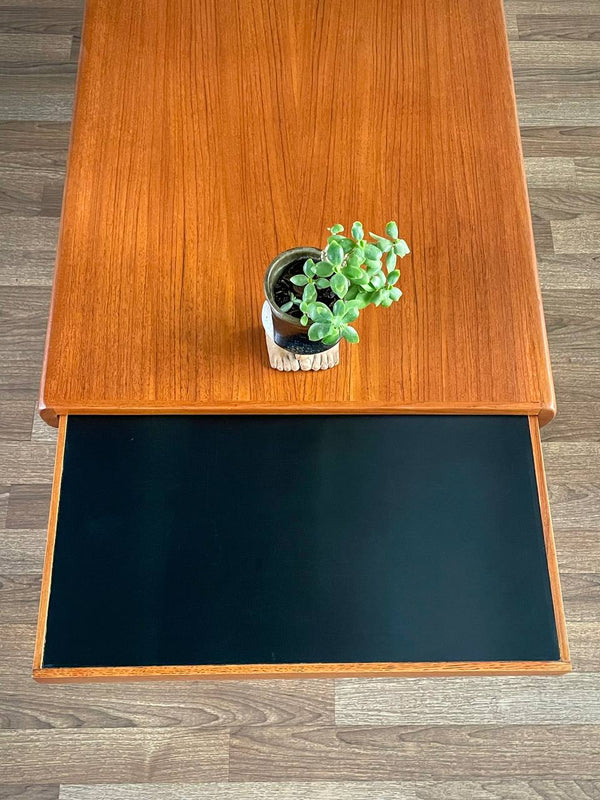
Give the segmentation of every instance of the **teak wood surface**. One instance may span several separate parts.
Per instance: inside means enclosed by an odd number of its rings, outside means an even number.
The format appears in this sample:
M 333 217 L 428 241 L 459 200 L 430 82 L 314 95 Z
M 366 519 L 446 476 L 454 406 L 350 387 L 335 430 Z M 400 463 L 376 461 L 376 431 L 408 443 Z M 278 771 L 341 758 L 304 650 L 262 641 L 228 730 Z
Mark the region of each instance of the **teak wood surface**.
M 52 585 L 52 573 L 68 416 L 62 416 L 60 422 L 47 545 L 43 572 L 33 669 L 33 676 L 36 681 L 44 683 L 144 680 L 271 678 L 281 677 L 296 678 L 352 677 L 481 675 L 560 674 L 571 671 L 571 666 L 558 568 L 543 465 L 538 417 L 529 416 L 529 425 L 547 562 L 560 657 L 558 661 L 521 661 L 341 663 L 195 665 L 43 668 L 48 607 Z
M 554 400 L 501 0 L 437 0 L 434 6 L 419 0 L 274 0 L 150 0 L 142 5 L 111 0 L 88 0 L 41 397 L 42 417 L 53 424 L 64 413 L 237 413 L 244 412 L 515 413 L 539 415 L 543 424 L 554 414 Z M 360 346 L 343 346 L 340 366 L 324 373 L 281 374 L 269 368 L 260 318 L 263 271 L 275 255 L 295 245 L 323 245 L 327 225 L 356 219 L 379 233 L 388 219 L 396 219 L 413 252 L 402 263 L 402 301 L 390 309 L 367 309 L 359 319 Z

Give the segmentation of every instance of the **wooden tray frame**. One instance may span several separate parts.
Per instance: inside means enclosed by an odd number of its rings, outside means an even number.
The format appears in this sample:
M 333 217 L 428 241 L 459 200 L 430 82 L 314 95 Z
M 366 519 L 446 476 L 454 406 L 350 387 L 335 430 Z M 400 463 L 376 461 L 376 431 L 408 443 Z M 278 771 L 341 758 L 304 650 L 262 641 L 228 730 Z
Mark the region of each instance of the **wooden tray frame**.
M 33 667 L 33 678 L 40 683 L 61 683 L 114 681 L 285 678 L 368 677 L 402 676 L 407 677 L 485 675 L 563 674 L 571 671 L 571 666 L 555 547 L 544 471 L 538 417 L 528 416 L 544 537 L 560 656 L 558 661 L 422 662 L 325 663 L 143 666 L 57 668 L 46 668 L 42 666 L 51 583 L 55 541 L 68 416 L 59 417 L 59 432 L 49 519 L 47 544 L 43 571 L 39 613 Z

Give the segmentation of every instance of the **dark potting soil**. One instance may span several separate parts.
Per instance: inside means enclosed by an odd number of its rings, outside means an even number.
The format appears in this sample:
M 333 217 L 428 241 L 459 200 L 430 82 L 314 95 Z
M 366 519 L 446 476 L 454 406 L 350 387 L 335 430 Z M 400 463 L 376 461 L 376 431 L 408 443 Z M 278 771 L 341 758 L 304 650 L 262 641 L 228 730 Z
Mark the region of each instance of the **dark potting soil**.
M 302 274 L 305 259 L 300 259 L 291 263 L 278 279 L 274 288 L 274 297 L 276 305 L 280 308 L 290 300 L 290 293 L 301 299 L 303 293 L 304 287 L 295 286 L 290 279 L 295 275 Z M 325 289 L 317 289 L 317 300 L 326 304 L 329 308 L 333 308 L 334 304 L 338 298 L 329 287 Z M 298 319 L 303 315 L 298 306 L 294 305 L 287 313 L 292 316 Z

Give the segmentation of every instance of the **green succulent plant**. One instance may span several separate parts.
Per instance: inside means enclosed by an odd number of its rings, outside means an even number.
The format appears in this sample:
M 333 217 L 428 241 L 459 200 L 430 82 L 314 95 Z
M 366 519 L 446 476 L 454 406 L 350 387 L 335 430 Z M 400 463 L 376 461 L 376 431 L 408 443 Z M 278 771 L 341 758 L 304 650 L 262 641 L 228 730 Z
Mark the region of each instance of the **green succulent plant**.
M 319 263 L 310 258 L 305 262 L 302 273 L 291 278 L 292 283 L 299 287 L 304 287 L 301 299 L 290 295 L 290 301 L 282 307 L 283 312 L 297 305 L 302 313 L 301 324 L 309 325 L 308 336 L 311 341 L 321 341 L 327 345 L 334 344 L 342 337 L 353 344 L 359 341 L 358 332 L 349 324 L 358 318 L 360 311 L 369 305 L 389 307 L 403 295 L 397 285 L 400 275 L 396 262 L 410 253 L 408 245 L 399 237 L 397 223 L 392 221 L 386 225 L 385 236 L 368 232 L 374 241 L 366 241 L 362 224 L 357 221 L 352 225 L 350 236 L 344 235 L 344 227 L 338 223 L 328 229 L 330 233 Z M 326 304 L 317 301 L 317 290 L 328 288 L 339 298 L 331 310 Z

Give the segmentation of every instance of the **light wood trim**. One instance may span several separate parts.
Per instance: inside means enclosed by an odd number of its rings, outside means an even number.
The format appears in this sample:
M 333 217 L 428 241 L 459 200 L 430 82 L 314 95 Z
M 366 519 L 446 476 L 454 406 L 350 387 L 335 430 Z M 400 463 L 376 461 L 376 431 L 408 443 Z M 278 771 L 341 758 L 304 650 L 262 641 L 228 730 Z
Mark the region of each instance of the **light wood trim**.
M 545 424 L 542 420 L 543 409 L 540 404 L 522 403 L 445 403 L 425 402 L 420 404 L 392 406 L 375 402 L 363 402 L 341 405 L 334 401 L 320 403 L 309 401 L 300 405 L 269 402 L 249 403 L 231 401 L 223 404 L 196 406 L 172 406 L 168 403 L 137 408 L 116 402 L 105 405 L 78 405 L 70 409 L 58 407 L 59 416 L 70 414 L 77 415 L 187 415 L 220 414 L 326 414 L 423 415 L 514 415 L 523 416 L 540 415 L 540 424 Z M 57 425 L 58 420 L 49 409 L 43 409 L 40 414 L 49 424 Z
M 533 454 L 544 537 L 554 611 L 561 661 L 570 665 L 570 657 L 558 565 L 548 495 L 538 421 L 536 417 L 530 416 L 529 421 Z
M 556 555 L 542 457 L 538 420 L 536 416 L 529 416 L 529 425 L 555 619 L 561 660 L 555 661 L 436 662 L 287 664 L 216 665 L 187 665 L 132 667 L 43 668 L 42 663 L 51 579 L 66 434 L 68 417 L 61 417 L 52 492 L 47 545 L 42 580 L 42 585 L 33 670 L 33 677 L 37 682 L 46 683 L 204 679 L 281 678 L 369 677 L 395 676 L 404 677 L 489 675 L 562 674 L 570 671 L 571 667 Z
M 570 671 L 570 665 L 562 661 L 551 662 L 537 661 L 526 662 L 518 661 L 500 662 L 434 662 L 376 663 L 274 664 L 186 666 L 165 666 L 102 668 L 57 668 L 35 669 L 32 676 L 40 683 L 164 680 L 269 679 L 279 678 L 376 677 L 394 676 L 405 677 L 523 675 L 563 674 Z
M 58 427 L 59 417 L 67 412 L 47 408 L 43 399 L 47 368 L 47 354 L 49 349 L 55 311 L 57 304 L 57 284 L 56 275 L 58 271 L 60 262 L 58 249 L 57 249 L 54 266 L 55 269 L 49 308 L 48 319 L 45 341 L 44 356 L 42 366 L 38 404 L 38 412 L 43 420 L 53 427 Z M 77 63 L 73 109 L 73 118 L 78 114 L 78 108 L 83 70 L 81 69 L 85 48 L 81 41 Z M 69 180 L 70 175 L 71 155 L 73 150 L 74 126 L 70 126 L 65 175 L 65 186 Z M 67 219 L 67 215 L 63 213 L 64 205 L 64 191 L 63 189 L 58 235 L 58 242 L 62 240 Z M 88 10 L 88 2 L 85 2 L 82 23 L 82 31 L 86 29 L 86 21 Z
M 50 594 L 58 512 L 59 507 L 68 417 L 59 418 L 59 427 L 49 514 L 47 541 L 42 576 L 40 599 L 33 665 L 34 673 L 42 668 L 43 653 L 45 641 L 48 607 Z

